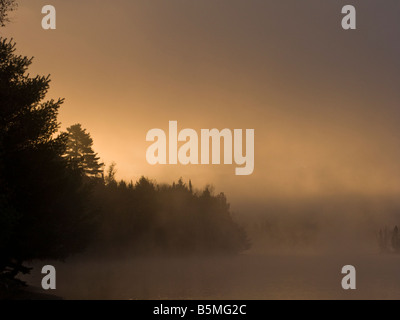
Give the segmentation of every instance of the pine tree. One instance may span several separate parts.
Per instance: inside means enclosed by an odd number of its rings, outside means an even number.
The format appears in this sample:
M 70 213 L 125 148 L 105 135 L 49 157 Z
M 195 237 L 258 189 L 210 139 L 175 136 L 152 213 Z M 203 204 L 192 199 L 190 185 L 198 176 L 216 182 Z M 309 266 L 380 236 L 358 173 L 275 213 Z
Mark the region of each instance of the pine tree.
M 193 193 L 193 188 L 191 180 L 189 180 L 189 190 L 192 195 Z
M 0 27 L 4 27 L 6 22 L 9 22 L 8 13 L 15 10 L 17 6 L 17 4 L 15 0 L 0 0 Z
M 116 186 L 117 185 L 116 178 L 116 171 L 117 173 L 116 167 L 116 163 L 114 162 L 112 162 L 108 168 L 107 171 L 107 173 L 104 180 L 105 180 L 105 184 L 110 186 L 112 185 Z
M 81 124 L 75 124 L 67 129 L 68 136 L 68 140 L 66 154 L 66 158 L 75 166 L 83 170 L 86 175 L 90 177 L 101 177 L 103 174 L 103 170 L 104 164 L 99 162 L 99 158 L 92 148 L 93 144 L 93 141 L 89 133 L 86 132 L 86 129 L 82 129 Z
M 92 227 L 91 216 L 86 208 L 87 198 L 87 186 L 84 185 L 81 172 L 72 168 L 64 156 L 68 137 L 65 133 L 57 135 L 58 128 L 57 115 L 63 100 L 43 101 L 49 87 L 50 80 L 48 76 L 30 77 L 27 71 L 32 62 L 29 58 L 15 54 L 15 43 L 0 38 L 0 243 L 0 297 L 2 279 L 12 279 L 20 272 L 28 272 L 27 268 L 23 267 L 23 262 L 38 259 L 63 259 L 71 253 L 82 249 L 90 236 L 89 231 Z

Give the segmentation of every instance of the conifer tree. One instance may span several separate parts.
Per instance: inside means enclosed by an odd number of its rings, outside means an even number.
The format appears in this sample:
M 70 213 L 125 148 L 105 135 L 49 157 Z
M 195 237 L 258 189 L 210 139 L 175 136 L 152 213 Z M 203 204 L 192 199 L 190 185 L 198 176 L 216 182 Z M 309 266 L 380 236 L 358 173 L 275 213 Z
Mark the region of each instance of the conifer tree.
M 24 56 L 16 55 L 14 42 L 0 38 L 0 294 L 2 279 L 13 279 L 18 273 L 29 271 L 23 266 L 24 262 L 36 259 L 63 259 L 71 253 L 81 250 L 90 235 L 89 231 L 92 227 L 90 215 L 86 207 L 87 199 L 86 187 L 83 182 L 81 171 L 71 167 L 65 157 L 67 134 L 57 134 L 59 126 L 57 119 L 58 111 L 64 100 L 44 101 L 50 82 L 49 76 L 30 77 L 27 71 L 33 60 Z
M 93 141 L 89 133 L 86 132 L 86 129 L 82 129 L 81 124 L 76 124 L 68 128 L 67 127 L 68 138 L 66 154 L 66 158 L 75 166 L 83 170 L 86 175 L 90 177 L 101 177 L 103 174 L 103 170 L 104 164 L 99 162 L 99 158 L 93 150 Z
M 0 27 L 4 27 L 6 22 L 9 22 L 8 13 L 15 10 L 17 6 L 17 4 L 15 0 L 0 0 Z

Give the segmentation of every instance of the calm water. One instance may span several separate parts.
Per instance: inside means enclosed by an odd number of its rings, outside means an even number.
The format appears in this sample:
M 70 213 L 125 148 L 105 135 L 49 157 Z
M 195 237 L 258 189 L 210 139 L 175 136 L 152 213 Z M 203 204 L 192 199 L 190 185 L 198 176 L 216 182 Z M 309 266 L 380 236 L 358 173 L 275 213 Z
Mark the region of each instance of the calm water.
M 148 258 L 105 261 L 98 260 L 78 261 L 71 261 L 65 264 L 55 263 L 57 270 L 57 289 L 53 293 L 66 299 L 400 299 L 400 255 L 359 255 L 332 256 L 327 255 L 246 255 L 224 258 Z M 346 291 L 341 288 L 341 267 L 348 264 L 355 265 L 357 272 L 357 290 Z M 29 279 L 30 284 L 40 287 L 40 265 L 37 265 Z

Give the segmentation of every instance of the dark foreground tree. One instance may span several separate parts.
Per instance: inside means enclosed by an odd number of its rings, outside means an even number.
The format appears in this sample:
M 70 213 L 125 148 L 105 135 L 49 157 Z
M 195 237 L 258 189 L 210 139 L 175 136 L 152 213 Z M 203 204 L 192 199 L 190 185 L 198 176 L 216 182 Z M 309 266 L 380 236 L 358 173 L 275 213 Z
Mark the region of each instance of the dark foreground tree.
M 91 219 L 85 208 L 87 191 L 82 182 L 83 172 L 68 165 L 68 161 L 63 156 L 66 150 L 67 134 L 55 135 L 58 129 L 57 114 L 63 100 L 43 102 L 49 86 L 49 77 L 29 77 L 26 72 L 33 60 L 15 54 L 15 43 L 0 38 L 0 282 L 6 278 L 13 278 L 20 272 L 28 272 L 22 262 L 37 259 L 62 259 L 71 253 L 81 250 L 86 242 L 91 228 Z
M 0 27 L 4 27 L 6 22 L 9 22 L 8 13 L 15 10 L 17 6 L 17 4 L 15 0 L 0 0 Z
M 67 159 L 74 165 L 83 170 L 88 177 L 101 177 L 103 174 L 103 170 L 104 164 L 99 162 L 99 158 L 93 150 L 93 141 L 89 133 L 86 132 L 86 129 L 82 129 L 81 124 L 76 124 L 68 128 L 67 127 L 68 138 L 66 154 Z

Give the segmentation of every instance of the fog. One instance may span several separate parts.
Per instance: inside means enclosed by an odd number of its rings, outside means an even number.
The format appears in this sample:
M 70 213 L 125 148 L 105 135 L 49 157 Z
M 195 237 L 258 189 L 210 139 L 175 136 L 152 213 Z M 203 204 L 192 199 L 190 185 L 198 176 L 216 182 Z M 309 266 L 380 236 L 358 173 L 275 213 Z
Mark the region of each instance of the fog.
M 393 229 L 400 221 L 400 201 L 394 197 L 389 196 L 335 195 L 337 196 L 291 200 L 269 200 L 262 204 L 253 204 L 249 206 L 249 215 L 236 214 L 236 218 L 245 226 L 252 239 L 252 245 L 251 252 L 260 253 L 308 253 L 323 254 L 344 253 L 348 254 L 365 253 L 374 253 L 379 252 L 378 239 L 379 230 L 386 228 Z
M 77 122 L 93 137 L 93 155 L 109 166 L 114 160 L 117 164 L 117 178 L 102 179 L 95 185 L 92 199 L 84 201 L 71 179 L 65 179 L 65 188 L 56 178 L 70 176 L 65 173 L 55 175 L 41 159 L 18 154 L 22 166 L 10 156 L 4 165 L 6 203 L 4 235 L 13 230 L 19 206 L 26 217 L 4 246 L 11 264 L 21 247 L 27 248 L 27 260 L 45 256 L 62 257 L 83 247 L 85 240 L 94 242 L 87 250 L 64 261 L 31 261 L 32 273 L 23 277 L 32 288 L 41 288 L 41 267 L 46 264 L 55 265 L 57 272 L 57 289 L 46 296 L 67 299 L 395 299 L 400 298 L 400 235 L 393 230 L 400 224 L 400 185 L 399 110 L 400 54 L 398 19 L 400 8 L 398 1 L 388 0 L 384 5 L 372 0 L 357 3 L 357 30 L 344 31 L 340 26 L 344 1 L 253 1 L 249 0 L 193 1 L 171 0 L 98 2 L 88 0 L 77 7 L 77 1 L 52 0 L 58 19 L 56 32 L 40 29 L 41 9 L 36 1 L 21 0 L 13 21 L 1 32 L 5 37 L 16 39 L 19 54 L 36 57 L 29 74 L 51 74 L 52 83 L 46 99 L 65 97 L 66 101 L 53 125 L 46 124 L 39 132 L 58 126 L 64 131 Z M 248 176 L 235 176 L 235 165 L 153 165 L 146 160 L 146 133 L 157 127 L 167 132 L 169 121 L 177 121 L 179 131 L 188 127 L 198 132 L 202 129 L 254 130 L 254 172 Z M 341 287 L 343 265 L 355 265 L 357 272 L 357 290 L 345 291 Z M 30 127 L 23 120 L 7 137 L 14 142 L 14 132 L 19 133 Z M 13 96 L 3 101 L 21 101 L 19 91 L 5 89 Z M 96 228 L 82 223 L 88 216 L 100 224 Z M 201 187 L 210 183 L 215 185 L 216 195 Z M 31 217 L 38 217 L 39 227 L 31 223 Z M 27 146 L 40 138 L 27 138 Z M 166 186 L 179 177 L 181 182 Z M 15 155 L 12 143 L 8 154 Z
M 144 254 L 140 256 L 127 253 L 116 256 L 88 253 L 75 256 L 63 263 L 51 261 L 34 262 L 32 274 L 26 278 L 31 286 L 40 287 L 41 276 L 40 269 L 45 263 L 53 264 L 57 270 L 57 289 L 51 293 L 65 299 L 261 299 L 400 299 L 400 278 L 398 272 L 400 265 L 400 256 L 391 251 L 382 253 L 378 244 L 379 230 L 386 227 L 391 231 L 395 224 L 400 222 L 400 201 L 393 197 L 379 197 L 345 196 L 337 197 L 286 202 L 272 201 L 268 204 L 247 206 L 246 215 L 242 206 L 234 215 L 235 220 L 245 226 L 252 245 L 249 250 L 238 255 L 205 255 L 197 256 L 162 254 Z M 343 290 L 341 286 L 342 275 L 341 270 L 344 265 L 354 265 L 357 272 L 357 290 Z
M 400 54 L 398 19 L 400 12 L 398 1 L 388 0 L 384 5 L 372 0 L 359 1 L 356 5 L 358 27 L 356 32 L 345 32 L 340 26 L 342 8 L 347 1 L 274 1 L 224 0 L 217 3 L 211 0 L 193 1 L 170 0 L 134 1 L 120 0 L 109 3 L 89 0 L 79 4 L 79 11 L 74 1 L 52 0 L 60 19 L 56 32 L 45 32 L 40 28 L 41 8 L 36 1 L 21 0 L 14 19 L 3 31 L 6 36 L 17 40 L 19 53 L 35 57 L 31 74 L 52 74 L 49 98 L 66 97 L 65 107 L 59 110 L 62 129 L 79 122 L 92 134 L 95 150 L 107 165 L 115 161 L 118 169 L 118 179 L 135 180 L 144 175 L 161 182 L 169 182 L 181 176 L 199 186 L 211 183 L 227 194 L 230 201 L 260 201 L 267 195 L 292 197 L 296 195 L 317 196 L 331 193 L 332 183 L 342 188 L 343 192 L 394 193 L 400 191 L 399 142 L 399 106 Z M 178 120 L 178 129 L 251 129 L 255 129 L 255 170 L 250 177 L 236 177 L 233 165 L 208 166 L 194 165 L 151 166 L 146 160 L 146 150 L 152 144 L 145 141 L 146 133 L 155 127 L 168 131 L 168 121 Z M 62 64 L 58 56 L 63 51 Z

